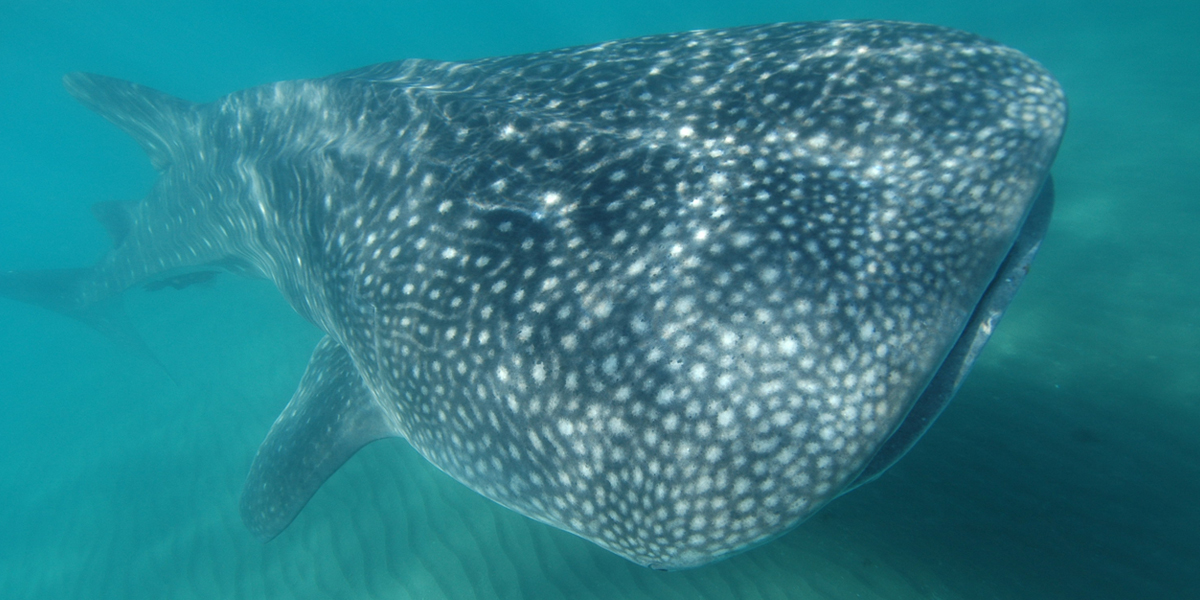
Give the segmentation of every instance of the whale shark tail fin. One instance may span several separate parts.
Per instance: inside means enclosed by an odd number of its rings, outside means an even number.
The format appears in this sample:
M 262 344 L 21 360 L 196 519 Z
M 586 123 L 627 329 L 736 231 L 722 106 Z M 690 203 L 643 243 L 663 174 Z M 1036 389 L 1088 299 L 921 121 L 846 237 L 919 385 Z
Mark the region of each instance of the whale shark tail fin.
M 172 379 L 176 380 L 144 343 L 126 314 L 121 295 L 124 290 L 143 281 L 156 272 L 145 268 L 138 274 L 98 266 L 90 269 L 60 269 L 25 271 L 0 271 L 0 296 L 44 307 L 84 322 L 126 349 L 159 365 Z M 87 73 L 73 73 L 65 76 L 63 82 L 68 92 L 87 107 L 104 117 L 132 136 L 145 151 L 157 169 L 165 169 L 190 146 L 199 129 L 199 112 L 194 104 L 134 83 Z M 100 202 L 92 206 L 93 213 L 112 238 L 114 253 L 126 248 L 136 223 L 137 204 L 130 202 Z M 135 249 L 127 252 L 135 265 L 139 256 Z
M 39 306 L 82 321 L 125 349 L 158 365 L 174 382 L 179 383 L 170 371 L 154 354 L 137 332 L 125 310 L 121 295 L 117 294 L 93 301 L 88 301 L 83 291 L 89 285 L 94 269 L 56 269 L 21 271 L 0 271 L 0 296 Z
M 62 81 L 68 92 L 84 105 L 116 125 L 133 137 L 148 155 L 156 169 L 161 170 L 170 165 L 183 147 L 189 132 L 194 131 L 197 118 L 196 105 L 192 103 L 144 86 L 122 80 L 88 73 L 76 72 L 65 76 Z

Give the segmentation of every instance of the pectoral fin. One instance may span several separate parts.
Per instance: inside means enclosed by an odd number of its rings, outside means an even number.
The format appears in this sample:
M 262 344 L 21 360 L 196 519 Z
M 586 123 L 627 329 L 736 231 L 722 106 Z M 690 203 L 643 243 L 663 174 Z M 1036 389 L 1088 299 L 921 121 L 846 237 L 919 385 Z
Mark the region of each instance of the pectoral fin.
M 374 440 L 395 435 L 345 349 L 328 336 L 318 344 L 296 392 L 260 447 L 252 465 L 243 490 L 240 509 L 244 524 L 264 542 L 274 538 L 290 524 L 324 481 L 362 447 Z

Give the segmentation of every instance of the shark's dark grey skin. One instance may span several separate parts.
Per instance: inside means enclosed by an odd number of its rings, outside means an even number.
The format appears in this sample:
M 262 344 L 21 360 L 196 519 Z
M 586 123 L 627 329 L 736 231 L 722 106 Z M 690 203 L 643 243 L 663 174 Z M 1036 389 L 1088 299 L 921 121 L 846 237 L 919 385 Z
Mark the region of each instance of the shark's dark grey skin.
M 268 276 L 302 315 L 326 332 L 297 391 L 258 452 L 244 490 L 241 515 L 252 532 L 267 540 L 284 530 L 325 479 L 366 442 L 402 436 L 435 465 L 481 494 L 528 516 L 577 534 L 637 563 L 663 569 L 698 566 L 769 540 L 796 525 L 848 488 L 879 475 L 908 449 L 946 405 L 1019 284 L 1049 219 L 1052 192 L 1045 182 L 1066 122 L 1065 96 L 1046 70 L 1020 53 L 964 32 L 884 21 L 775 25 L 659 36 L 461 64 L 411 59 L 319 79 L 268 84 L 199 106 L 129 83 L 81 73 L 65 78 L 69 92 L 137 138 L 162 176 L 142 202 L 97 207 L 116 245 L 92 270 L 0 274 L 0 293 L 57 308 L 140 348 L 119 312 L 118 295 L 135 285 L 221 266 Z

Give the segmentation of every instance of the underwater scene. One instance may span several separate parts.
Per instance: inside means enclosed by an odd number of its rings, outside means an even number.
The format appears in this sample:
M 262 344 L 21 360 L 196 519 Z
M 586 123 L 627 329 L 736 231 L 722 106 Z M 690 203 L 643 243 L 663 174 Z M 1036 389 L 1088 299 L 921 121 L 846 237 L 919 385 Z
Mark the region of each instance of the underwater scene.
M 0 0 L 0 444 L 0 598 L 676 599 L 1180 599 L 1200 596 L 1200 68 L 1200 8 L 1180 1 L 822 2 L 613 1 L 200 2 Z M 1022 52 L 1042 67 L 1013 58 L 1043 102 L 1014 120 L 1041 123 L 1045 137 L 1008 146 L 996 174 L 1026 186 L 1021 210 L 1028 210 L 1052 158 L 1054 212 L 1033 265 L 1000 266 L 1009 246 L 992 250 L 967 218 L 948 237 L 965 241 L 955 254 L 986 253 L 986 278 L 950 277 L 975 294 L 947 331 L 914 329 L 935 350 L 901 349 L 917 375 L 888 381 L 919 395 L 952 343 L 996 269 L 1021 284 L 998 325 L 972 323 L 988 341 L 950 404 L 906 455 L 872 481 L 854 479 L 887 438 L 881 429 L 835 481 L 795 496 L 783 522 L 758 529 L 725 520 L 740 509 L 705 478 L 675 548 L 643 543 L 654 517 L 612 510 L 603 529 L 578 520 L 594 510 L 589 499 L 534 493 L 527 483 L 502 487 L 482 474 L 492 468 L 548 487 L 584 473 L 624 491 L 629 471 L 591 474 L 589 464 L 526 458 L 581 431 L 577 422 L 540 420 L 537 394 L 510 396 L 501 409 L 529 427 L 504 449 L 435 424 L 453 412 L 439 362 L 401 361 L 410 348 L 432 348 L 422 325 L 388 338 L 391 315 L 325 299 L 305 280 L 281 292 L 268 277 L 302 268 L 208 259 L 183 222 L 152 223 L 116 208 L 162 192 L 158 170 L 191 146 L 142 125 L 197 104 L 272 82 L 311 79 L 407 58 L 469 62 L 662 34 L 780 23 L 862 19 L 925 23 L 976 34 Z M 472 132 L 437 124 L 485 122 L 508 107 L 453 100 L 484 95 L 488 79 L 468 80 L 470 70 L 409 65 L 357 72 L 360 81 L 415 81 L 441 95 L 421 135 L 448 143 L 409 146 L 406 156 L 458 174 L 512 167 L 495 191 L 500 213 L 522 179 L 559 182 L 506 150 L 507 133 L 467 154 Z M 66 298 L 86 269 L 156 226 L 162 275 L 86 282 L 98 302 Z M 689 302 L 651 324 L 678 350 L 707 334 L 689 315 L 734 321 L 744 293 Z M 319 420 L 297 402 L 307 397 L 373 397 L 387 388 L 417 404 L 366 423 L 345 416 Z M 547 356 L 596 363 L 586 375 L 619 381 L 596 396 L 601 412 L 635 394 L 641 359 L 607 362 L 580 352 L 569 334 Z M 599 172 L 623 155 L 602 136 L 570 139 L 571 125 L 530 110 L 516 128 L 571 140 L 565 163 L 594 150 Z M 847 98 L 859 83 L 904 94 L 912 79 L 869 70 L 867 58 L 842 74 L 798 71 L 796 89 L 836 81 Z M 618 56 L 633 70 L 645 56 L 690 61 L 692 44 L 662 41 L 603 47 L 577 55 Z M 670 160 L 629 180 L 624 170 L 602 177 L 601 199 L 672 180 Z M 629 464 L 668 484 L 675 468 L 639 455 L 614 418 L 605 452 L 634 452 Z M 987 111 L 1009 80 L 972 88 L 953 72 L 926 85 L 967 85 L 952 100 Z M 559 312 L 574 327 L 633 307 L 654 283 L 628 292 L 626 304 L 582 301 L 591 314 Z M 783 259 L 768 238 L 728 234 L 728 244 L 754 260 Z M 551 191 L 526 219 L 532 232 L 567 208 L 571 199 Z M 329 251 L 338 232 L 368 231 L 326 199 Z M 702 172 L 701 201 L 754 174 Z M 681 81 L 661 107 L 685 106 L 709 83 L 697 75 Z M 725 390 L 716 367 L 696 362 L 678 380 Z M 679 257 L 679 250 L 622 264 L 621 276 L 637 277 Z M 572 96 L 583 115 L 589 103 L 628 83 L 614 76 Z M 847 108 L 828 88 L 809 120 L 834 123 Z M 776 57 L 736 43 L 737 66 L 754 72 Z M 587 79 L 570 67 L 510 78 L 514 89 L 536 75 L 550 82 Z M 313 109 L 287 127 L 297 137 L 329 115 Z M 831 353 L 824 361 L 792 361 L 796 378 L 843 360 Z M 330 314 L 348 324 L 339 345 L 322 342 Z M 916 28 L 903 38 L 961 41 L 960 34 Z M 322 376 L 318 367 L 352 363 L 353 382 Z M 776 289 L 777 271 L 765 269 L 743 289 Z M 368 162 L 340 171 L 388 169 L 383 154 L 367 148 Z M 816 160 L 839 145 L 818 135 L 807 143 Z M 1062 104 L 1045 72 L 1060 84 L 1070 112 L 1060 146 Z M 851 366 L 847 388 L 876 377 L 876 370 Z M 246 226 L 246 240 L 270 237 L 239 219 L 258 219 L 254 212 L 224 221 Z M 737 497 L 771 505 L 771 483 Z M 122 290 L 123 312 L 111 312 L 104 286 Z M 732 461 L 733 445 L 709 448 L 709 462 Z M 714 106 L 714 121 L 743 102 L 733 95 Z M 460 464 L 441 435 L 475 452 Z M 274 255 L 299 264 L 308 254 L 283 245 Z M 704 135 L 698 122 L 671 130 L 682 139 Z M 407 393 L 403 373 L 433 364 Z M 130 81 L 171 96 L 83 75 L 80 71 Z M 1011 246 L 1024 212 L 1004 217 Z M 558 381 L 536 362 L 530 382 Z M 918 312 L 931 288 L 908 288 Z M 773 347 L 792 357 L 797 342 L 782 337 Z M 791 413 L 778 412 L 772 423 L 797 429 Z M 363 274 L 353 260 L 328 276 Z M 497 264 L 525 250 L 494 248 Z M 353 293 L 390 293 L 366 280 Z M 489 376 L 508 382 L 509 370 L 489 364 Z M 750 359 L 742 372 L 762 375 L 767 367 Z M 962 262 L 925 262 L 937 274 Z M 530 337 L 515 319 L 511 342 Z M 763 152 L 752 169 L 783 158 Z M 867 340 L 868 328 L 856 320 L 847 326 Z M 621 130 L 630 140 L 657 126 Z M 630 218 L 653 227 L 653 210 Z M 689 241 L 723 233 L 688 230 Z M 904 414 L 879 420 L 891 432 Z M 239 113 L 247 124 L 271 111 Z M 482 62 L 484 71 L 523 63 Z M 547 294 L 561 279 L 538 280 Z

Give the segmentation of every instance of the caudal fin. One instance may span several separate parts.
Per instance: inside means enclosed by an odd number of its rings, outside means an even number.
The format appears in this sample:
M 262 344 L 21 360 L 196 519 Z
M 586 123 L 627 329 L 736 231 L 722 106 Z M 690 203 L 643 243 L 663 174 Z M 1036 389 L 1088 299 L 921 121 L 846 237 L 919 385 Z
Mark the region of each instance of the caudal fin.
M 50 270 L 14 271 L 0 272 L 0 296 L 35 305 L 66 315 L 81 321 L 95 329 L 122 347 L 155 363 L 175 381 L 169 370 L 155 356 L 139 335 L 125 312 L 121 296 L 117 295 L 89 302 L 82 292 L 92 274 L 92 269 L 52 269 Z
M 161 170 L 170 165 L 190 145 L 190 139 L 198 129 L 198 112 L 194 104 L 134 83 L 87 73 L 73 73 L 63 77 L 64 86 L 77 100 L 130 134 L 147 153 L 155 167 Z M 95 269 L 56 269 L 33 271 L 0 271 L 0 295 L 46 308 L 82 321 L 130 351 L 146 358 L 165 368 L 144 343 L 125 313 L 119 289 L 114 289 L 111 281 L 99 286 Z M 128 202 L 102 202 L 93 205 L 93 213 L 112 237 L 114 249 L 120 249 L 126 242 L 135 226 L 136 205 Z M 136 285 L 137 281 L 129 281 L 124 286 Z

